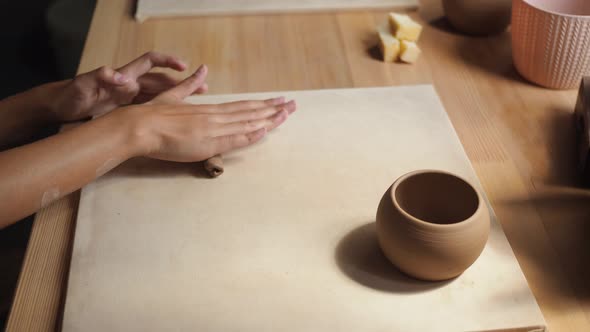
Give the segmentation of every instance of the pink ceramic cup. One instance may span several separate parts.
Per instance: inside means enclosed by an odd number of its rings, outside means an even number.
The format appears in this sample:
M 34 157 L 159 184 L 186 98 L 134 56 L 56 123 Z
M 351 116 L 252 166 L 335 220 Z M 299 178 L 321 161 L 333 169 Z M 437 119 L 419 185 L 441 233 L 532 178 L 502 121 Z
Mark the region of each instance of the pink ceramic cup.
M 513 0 L 512 17 L 512 44 L 513 60 L 516 68 L 521 75 L 528 80 L 542 86 L 555 89 L 572 89 L 578 87 L 583 76 L 590 75 L 590 0 Z

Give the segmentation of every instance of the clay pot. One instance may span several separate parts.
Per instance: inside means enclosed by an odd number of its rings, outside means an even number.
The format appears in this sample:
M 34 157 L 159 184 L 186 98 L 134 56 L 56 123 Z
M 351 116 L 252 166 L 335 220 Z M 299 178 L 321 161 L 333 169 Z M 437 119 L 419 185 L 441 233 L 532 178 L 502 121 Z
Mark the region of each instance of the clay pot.
M 510 23 L 511 15 L 511 0 L 443 0 L 443 6 L 446 16 L 449 21 L 457 30 L 466 34 L 475 35 L 489 35 L 504 32 Z
M 512 18 L 512 53 L 515 67 L 522 76 L 528 80 L 544 87 L 555 89 L 573 89 L 578 87 L 583 76 L 590 75 L 590 0 L 514 0 Z
M 409 173 L 396 180 L 383 196 L 378 207 L 376 222 L 379 245 L 388 259 L 403 272 L 418 279 L 433 281 L 450 279 L 459 275 L 475 262 L 481 253 L 488 239 L 490 218 L 488 209 L 480 194 L 467 182 L 461 178 L 443 171 L 424 170 Z

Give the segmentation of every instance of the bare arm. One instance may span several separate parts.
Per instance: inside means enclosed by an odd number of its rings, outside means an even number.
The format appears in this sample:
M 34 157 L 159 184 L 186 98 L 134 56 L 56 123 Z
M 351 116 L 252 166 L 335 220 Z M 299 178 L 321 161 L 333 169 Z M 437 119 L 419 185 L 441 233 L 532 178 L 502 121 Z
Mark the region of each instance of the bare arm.
M 177 71 L 184 71 L 187 65 L 174 56 L 153 52 L 148 52 L 120 68 L 114 69 L 106 66 L 78 76 L 73 79 L 42 85 L 0 101 L 0 149 L 21 144 L 37 136 L 41 129 L 51 126 L 57 126 L 64 122 L 76 121 L 107 113 L 119 107 L 135 103 L 143 103 L 149 101 L 161 93 L 177 85 L 180 81 L 163 72 L 155 73 L 149 71 L 156 67 L 171 69 Z M 207 92 L 207 85 L 203 79 L 201 86 L 196 89 L 194 93 Z
M 137 153 L 137 141 L 130 138 L 130 128 L 116 123 L 118 117 L 114 116 L 110 117 L 105 116 L 72 129 L 31 144 L 16 148 L 0 153 L 0 213 L 0 229 L 34 212 L 66 194 L 70 193 Z
M 80 120 L 107 113 L 124 105 L 147 102 L 179 84 L 179 80 L 165 73 L 150 73 L 151 68 L 160 67 L 183 72 L 187 66 L 176 57 L 155 52 L 148 52 L 118 69 L 103 67 L 68 80 L 43 85 L 0 101 L 0 201 L 0 228 L 35 211 L 52 200 L 76 189 L 90 181 L 96 176 L 90 170 L 95 162 L 101 162 L 101 151 L 121 137 L 122 132 L 121 122 L 112 127 L 112 120 L 103 120 L 83 125 L 78 129 L 26 146 L 3 152 L 7 148 L 23 144 L 39 136 L 45 129 L 58 126 L 64 122 Z M 95 172 L 104 173 L 121 161 L 117 156 L 130 152 L 125 148 L 129 142 L 108 147 L 114 157 L 107 160 Z M 198 79 L 200 86 L 193 86 L 193 93 L 207 92 L 206 69 Z M 86 155 L 89 151 L 96 154 L 93 159 Z M 103 133 L 98 140 L 101 129 Z
M 52 97 L 64 84 L 64 81 L 40 86 L 19 94 L 12 96 L 0 101 L 0 149 L 20 144 L 36 136 L 39 131 L 49 126 L 58 124 L 57 118 L 49 112 L 49 104 Z
M 186 162 L 205 160 L 213 155 L 258 142 L 268 131 L 280 125 L 295 108 L 294 102 L 286 102 L 281 98 L 262 101 L 245 101 L 216 105 L 188 105 L 181 101 L 203 85 L 204 74 L 197 72 L 175 87 L 163 93 L 147 104 L 126 107 L 118 109 L 102 117 L 35 143 L 0 153 L 0 229 L 7 226 L 61 197 L 78 189 L 133 156 L 146 156 L 159 159 Z

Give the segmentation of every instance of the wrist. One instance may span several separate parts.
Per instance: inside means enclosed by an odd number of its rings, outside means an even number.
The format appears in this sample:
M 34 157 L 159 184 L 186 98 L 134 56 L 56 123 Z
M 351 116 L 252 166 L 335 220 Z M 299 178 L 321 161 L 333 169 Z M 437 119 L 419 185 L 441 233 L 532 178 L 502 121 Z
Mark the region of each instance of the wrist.
M 32 96 L 31 97 L 39 119 L 47 123 L 54 124 L 58 124 L 62 122 L 59 116 L 56 103 L 60 100 L 60 93 L 70 80 L 64 80 L 66 81 L 53 82 L 41 85 L 32 89 L 31 92 Z
M 123 130 L 130 158 L 142 156 L 146 156 L 157 150 L 159 140 L 152 129 L 152 120 L 148 110 L 143 109 L 145 106 L 140 107 L 136 106 L 128 106 L 116 110 L 104 116 L 112 118 L 117 126 Z

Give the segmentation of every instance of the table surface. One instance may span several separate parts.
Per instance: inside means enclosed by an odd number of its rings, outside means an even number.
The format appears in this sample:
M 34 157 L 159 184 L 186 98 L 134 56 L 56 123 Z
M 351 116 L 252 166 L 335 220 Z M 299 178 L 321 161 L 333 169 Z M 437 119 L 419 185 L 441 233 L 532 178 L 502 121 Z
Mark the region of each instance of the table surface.
M 544 89 L 525 82 L 515 71 L 512 64 L 509 32 L 494 37 L 478 38 L 462 36 L 450 29 L 442 16 L 440 0 L 422 0 L 422 10 L 411 14 L 426 25 L 419 43 L 424 53 L 415 65 L 385 64 L 376 59 L 374 28 L 385 20 L 385 12 L 368 12 L 170 19 L 152 20 L 139 24 L 133 20 L 134 1 L 100 0 L 97 5 L 79 68 L 82 73 L 103 65 L 121 65 L 149 50 L 154 50 L 175 54 L 187 60 L 192 71 L 202 62 L 210 67 L 209 85 L 211 93 L 225 93 L 379 86 L 430 83 L 434 85 L 490 200 L 551 331 L 590 331 L 590 192 L 576 187 L 577 176 L 574 122 L 572 117 L 577 91 L 556 91 Z M 60 328 L 79 197 L 79 193 L 74 193 L 37 213 L 7 328 L 8 331 L 52 331 Z

